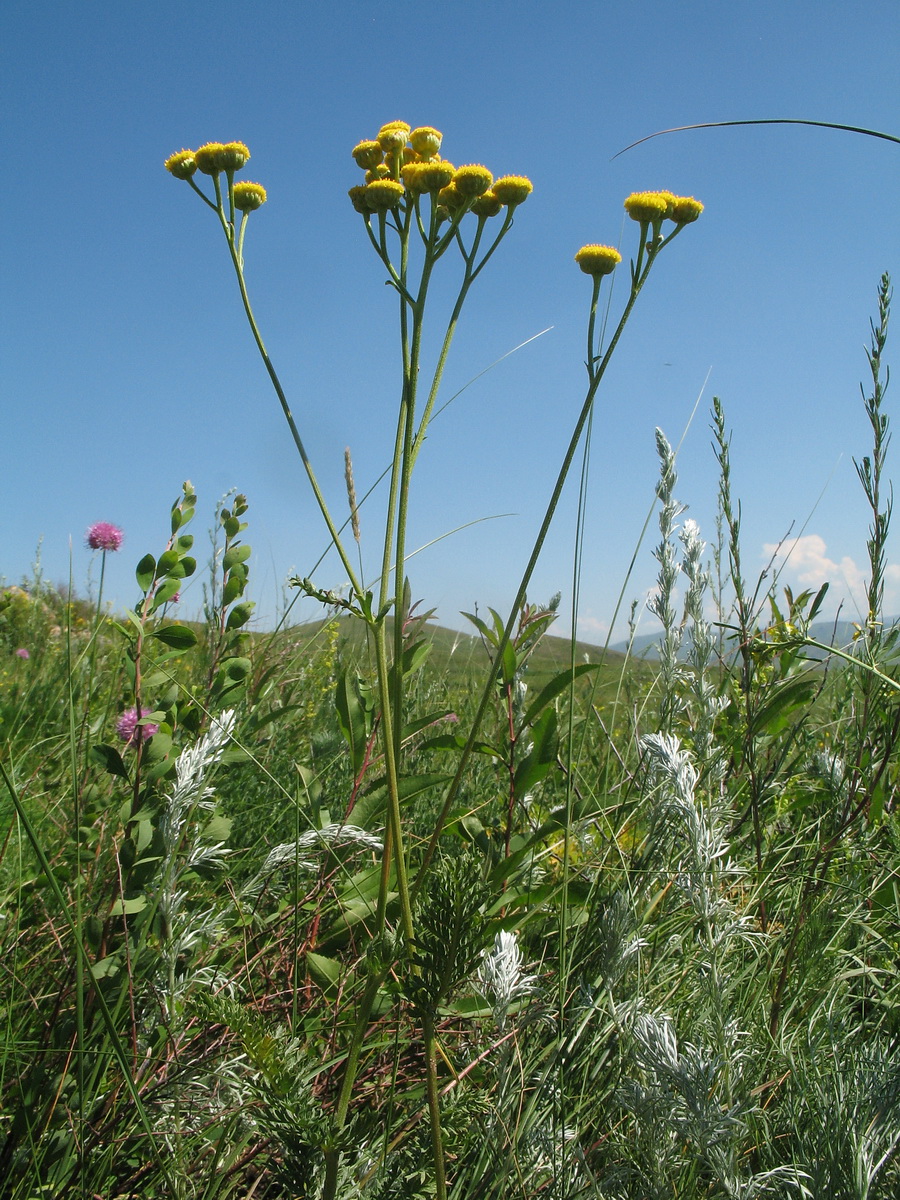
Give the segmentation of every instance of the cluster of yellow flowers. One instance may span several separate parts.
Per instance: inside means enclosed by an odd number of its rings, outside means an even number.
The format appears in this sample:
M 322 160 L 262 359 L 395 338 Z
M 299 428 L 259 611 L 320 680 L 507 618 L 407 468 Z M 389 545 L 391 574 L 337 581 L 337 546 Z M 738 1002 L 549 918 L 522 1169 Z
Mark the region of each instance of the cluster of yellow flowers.
M 533 190 L 531 182 L 523 176 L 504 176 L 496 180 L 487 168 L 477 163 L 458 167 L 439 156 L 443 134 L 429 126 L 412 129 L 406 122 L 396 121 L 382 126 L 376 138 L 360 142 L 351 152 L 358 166 L 365 171 L 365 183 L 349 189 L 349 195 L 355 209 L 362 214 L 385 212 L 396 208 L 406 196 L 413 200 L 427 193 L 437 197 L 439 215 L 447 219 L 467 210 L 485 218 L 497 215 L 503 208 L 512 209 L 523 202 Z
M 225 172 L 231 184 L 234 172 L 243 168 L 251 156 L 247 146 L 241 142 L 220 143 L 212 142 L 204 145 L 195 151 L 184 149 L 170 156 L 165 162 L 166 169 L 177 179 L 190 180 L 197 171 L 212 177 Z M 254 211 L 267 201 L 266 189 L 261 184 L 250 182 L 237 182 L 232 187 L 235 208 L 243 212 Z
M 679 197 L 668 191 L 631 193 L 624 202 L 625 210 L 631 218 L 645 226 L 654 225 L 658 226 L 667 219 L 680 226 L 696 221 L 703 211 L 704 205 L 692 197 Z M 597 244 L 590 244 L 582 247 L 575 255 L 575 260 L 586 274 L 601 276 L 611 273 L 622 260 L 621 254 L 613 247 Z
M 634 192 L 624 201 L 624 206 L 629 216 L 634 220 L 641 223 L 651 223 L 669 219 L 679 225 L 687 224 L 697 220 L 703 210 L 703 204 L 692 197 L 679 197 L 668 191 Z

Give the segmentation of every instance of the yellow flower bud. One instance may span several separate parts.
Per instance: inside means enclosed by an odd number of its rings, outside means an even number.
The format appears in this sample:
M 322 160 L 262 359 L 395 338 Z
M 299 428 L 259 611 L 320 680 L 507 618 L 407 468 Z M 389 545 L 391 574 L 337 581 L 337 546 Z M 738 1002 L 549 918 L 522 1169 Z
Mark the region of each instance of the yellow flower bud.
M 383 152 L 378 141 L 369 141 L 362 141 L 355 146 L 351 153 L 357 164 L 363 170 L 371 169 L 383 162 Z
M 431 160 L 420 164 L 420 169 L 418 177 L 420 189 L 431 192 L 438 191 L 446 187 L 452 182 L 455 172 L 454 164 L 440 160 Z
M 406 146 L 402 149 L 401 156 L 401 161 L 404 165 L 420 161 L 420 157 L 416 151 L 410 146 Z
M 473 197 L 483 194 L 491 187 L 493 180 L 492 173 L 482 165 L 472 164 L 458 168 L 453 178 L 453 182 L 459 193 L 465 197 Z
M 401 176 L 403 183 L 411 194 L 418 194 L 429 190 L 421 184 L 421 171 L 424 164 L 417 162 L 412 162 L 405 165 L 401 168 Z
M 671 219 L 679 224 L 686 224 L 697 220 L 704 209 L 704 205 L 692 197 L 675 197 L 670 214 Z
M 379 136 L 389 131 L 401 131 L 408 136 L 410 132 L 410 125 L 403 121 L 394 121 L 383 124 L 379 130 Z
M 371 211 L 366 200 L 366 186 L 359 185 L 349 189 L 348 194 L 355 210 L 360 213 L 367 214 Z
M 250 158 L 250 151 L 244 143 L 238 142 L 225 143 L 218 157 L 219 170 L 239 171 Z
M 197 170 L 197 164 L 195 160 L 193 151 L 183 149 L 169 157 L 165 162 L 165 168 L 176 178 L 184 180 L 190 179 Z
M 403 185 L 397 181 L 390 179 L 383 179 L 372 182 L 366 186 L 366 201 L 370 209 L 374 211 L 386 211 L 397 207 L 404 195 Z
M 473 201 L 470 211 L 477 216 L 489 218 L 497 215 L 503 206 L 500 200 L 492 190 L 488 190 Z
M 224 144 L 215 142 L 211 142 L 203 145 L 196 151 L 194 155 L 198 169 L 203 173 L 209 175 L 217 174 L 221 169 L 219 165 L 219 154 L 224 151 Z
M 492 190 L 500 202 L 511 207 L 523 202 L 533 190 L 533 185 L 525 176 L 504 176 L 494 182 Z
M 408 133 L 400 128 L 391 128 L 380 132 L 378 138 L 378 142 L 380 146 L 385 153 L 394 153 L 403 149 L 406 145 Z
M 251 182 L 241 181 L 234 185 L 233 194 L 235 208 L 243 212 L 253 211 L 261 207 L 267 200 L 266 189 L 260 184 Z
M 468 199 L 458 191 L 455 180 L 441 189 L 438 194 L 439 203 L 447 209 L 449 214 L 453 214 L 465 205 Z
M 583 272 L 596 276 L 610 274 L 622 260 L 620 253 L 612 247 L 596 244 L 590 244 L 582 247 L 574 257 Z
M 413 149 L 425 159 L 431 158 L 439 152 L 442 140 L 442 134 L 437 130 L 431 127 L 420 127 L 415 129 L 410 133 L 409 138 Z
M 629 216 L 634 220 L 640 222 L 649 222 L 661 220 L 667 215 L 669 204 L 667 195 L 657 192 L 641 192 L 632 194 L 624 201 L 624 206 Z
M 365 181 L 367 184 L 377 180 L 390 177 L 391 173 L 390 169 L 385 163 L 381 163 L 366 172 Z

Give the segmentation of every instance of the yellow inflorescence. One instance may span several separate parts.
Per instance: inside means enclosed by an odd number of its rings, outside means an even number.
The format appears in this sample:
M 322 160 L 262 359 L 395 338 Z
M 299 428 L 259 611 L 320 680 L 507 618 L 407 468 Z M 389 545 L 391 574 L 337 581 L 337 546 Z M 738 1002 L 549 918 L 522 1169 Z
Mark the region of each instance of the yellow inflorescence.
M 432 160 L 419 164 L 418 174 L 419 184 L 423 190 L 428 192 L 439 191 L 447 186 L 452 182 L 455 172 L 454 164 L 441 160 Z
M 395 130 L 400 130 L 409 136 L 411 127 L 409 123 L 400 120 L 386 123 L 379 128 L 379 136 L 384 133 Z
M 195 153 L 195 158 L 198 169 L 204 174 L 213 175 L 220 171 L 219 158 L 220 153 L 224 152 L 224 144 L 215 142 L 211 142 L 200 147 Z
M 389 153 L 400 151 L 405 147 L 408 135 L 408 131 L 401 128 L 389 128 L 381 131 L 378 136 L 378 144 L 384 152 Z
M 410 162 L 403 166 L 400 172 L 402 181 L 407 190 L 412 194 L 420 194 L 428 190 L 423 184 L 421 178 L 421 172 L 422 168 L 425 164 L 418 162 Z
M 241 142 L 231 142 L 223 145 L 222 150 L 218 158 L 220 170 L 231 171 L 240 170 L 250 158 L 250 152 L 247 146 Z
M 184 180 L 190 179 L 197 170 L 197 165 L 193 151 L 183 149 L 167 158 L 165 162 L 165 168 L 176 178 Z
M 502 202 L 492 190 L 488 191 L 477 197 L 472 203 L 470 211 L 479 217 L 483 217 L 487 218 L 495 216 L 500 212 L 503 206 Z
M 628 214 L 633 220 L 644 223 L 662 220 L 667 215 L 669 208 L 669 197 L 672 193 L 652 192 L 637 192 L 628 196 L 624 202 L 624 206 Z
M 442 140 L 442 134 L 432 127 L 420 127 L 413 130 L 408 137 L 413 150 L 424 159 L 430 159 L 439 152 Z
M 383 151 L 379 143 L 373 140 L 368 140 L 358 143 L 351 153 L 357 164 L 362 170 L 370 170 L 383 162 Z
M 512 207 L 522 203 L 531 194 L 533 187 L 529 179 L 523 176 L 510 175 L 502 177 L 494 182 L 492 189 L 500 203 Z
M 679 224 L 686 224 L 697 220 L 703 211 L 704 205 L 692 197 L 675 197 L 673 201 L 672 210 L 669 214 L 672 220 Z
M 470 164 L 457 169 L 453 177 L 453 182 L 459 193 L 466 198 L 479 196 L 488 190 L 493 182 L 493 175 L 487 168 L 479 164 Z
M 267 200 L 266 188 L 257 183 L 241 181 L 234 185 L 233 194 L 235 208 L 243 212 L 253 211 L 261 207 Z
M 427 193 L 437 197 L 439 219 L 468 209 L 480 217 L 495 215 L 502 206 L 514 207 L 524 201 L 533 190 L 530 180 L 523 176 L 503 176 L 492 189 L 493 176 L 486 166 L 471 164 L 458 168 L 440 157 L 443 133 L 431 126 L 412 127 L 404 121 L 393 121 L 381 126 L 375 139 L 362 140 L 352 149 L 352 155 L 359 167 L 365 171 L 365 188 L 351 188 L 349 194 L 356 211 L 370 213 L 395 208 L 406 195 L 409 203 L 418 203 L 421 196 Z M 481 204 L 474 202 L 483 196 Z
M 592 275 L 605 275 L 611 273 L 622 260 L 621 255 L 615 248 L 609 246 L 596 244 L 584 245 L 576 254 L 575 259 L 583 272 Z
M 349 189 L 348 194 L 355 210 L 360 213 L 367 214 L 371 211 L 366 200 L 366 195 L 367 187 L 363 185 L 358 185 Z
M 370 209 L 374 211 L 386 211 L 397 207 L 405 193 L 403 184 L 391 179 L 382 179 L 368 184 L 365 189 L 365 199 Z

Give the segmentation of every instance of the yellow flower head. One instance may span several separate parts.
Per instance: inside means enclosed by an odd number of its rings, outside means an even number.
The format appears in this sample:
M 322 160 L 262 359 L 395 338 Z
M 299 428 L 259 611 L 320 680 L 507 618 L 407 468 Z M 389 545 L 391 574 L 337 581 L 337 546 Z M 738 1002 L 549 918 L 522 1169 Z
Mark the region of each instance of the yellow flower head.
M 380 146 L 385 153 L 394 153 L 403 149 L 407 145 L 408 132 L 408 128 L 393 127 L 391 128 L 386 128 L 380 131 L 377 139 Z
M 225 148 L 222 143 L 212 142 L 201 146 L 195 153 L 195 158 L 198 169 L 203 173 L 209 175 L 214 175 L 222 169 L 219 163 L 219 157 Z
M 420 157 L 416 151 L 410 146 L 406 146 L 402 149 L 401 156 L 401 161 L 403 165 L 420 161 Z
M 669 204 L 667 195 L 659 192 L 638 192 L 630 195 L 624 202 L 624 206 L 628 214 L 633 220 L 644 223 L 661 220 L 667 215 Z
M 611 273 L 622 260 L 619 252 L 612 247 L 596 244 L 590 244 L 582 247 L 575 255 L 575 260 L 579 265 L 582 271 L 593 276 L 601 276 Z
M 419 164 L 419 185 L 422 190 L 430 192 L 439 191 L 449 185 L 453 179 L 455 172 L 454 164 L 441 160 L 432 160 Z
M 703 211 L 704 205 L 692 197 L 675 197 L 670 214 L 671 219 L 679 224 L 686 224 L 697 220 Z
M 372 182 L 366 186 L 366 201 L 370 209 L 377 212 L 390 210 L 398 206 L 404 195 L 403 185 L 397 181 L 390 179 L 383 179 Z
M 380 163 L 366 172 L 365 181 L 367 184 L 377 180 L 390 177 L 391 173 L 390 169 L 385 163 Z
M 169 157 L 165 162 L 165 168 L 176 178 L 184 180 L 190 179 L 197 170 L 197 164 L 195 160 L 193 151 L 183 149 Z
M 372 169 L 383 161 L 383 151 L 378 141 L 362 141 L 355 146 L 351 153 L 357 164 L 361 169 L 366 170 Z
M 533 192 L 533 185 L 525 176 L 504 176 L 494 182 L 492 190 L 501 203 L 512 207 L 521 203 Z
M 418 127 L 410 132 L 409 139 L 413 149 L 424 159 L 431 158 L 439 152 L 442 140 L 442 134 L 437 130 L 431 127 Z
M 366 186 L 361 185 L 350 188 L 348 194 L 355 210 L 360 213 L 367 214 L 371 211 L 366 200 L 366 194 L 367 190 Z
M 472 202 L 470 211 L 477 216 L 489 218 L 495 216 L 500 212 L 503 205 L 500 200 L 492 190 L 488 190 Z
M 461 208 L 465 206 L 468 198 L 461 194 L 457 187 L 454 179 L 451 183 L 441 189 L 438 194 L 438 202 L 448 210 L 448 213 L 453 214 Z
M 244 166 L 251 156 L 248 148 L 243 142 L 231 142 L 223 145 L 222 150 L 218 157 L 220 170 L 235 171 L 239 170 Z
M 493 182 L 493 175 L 484 165 L 472 164 L 458 168 L 453 178 L 453 182 L 459 193 L 466 198 L 479 196 L 488 190 Z
M 394 121 L 383 124 L 379 130 L 379 136 L 384 133 L 391 131 L 401 131 L 408 136 L 411 128 L 409 124 L 403 121 Z
M 251 182 L 241 181 L 234 185 L 233 193 L 235 208 L 243 212 L 253 211 L 261 207 L 267 200 L 266 189 L 260 184 Z
M 425 164 L 418 162 L 412 162 L 405 165 L 401 168 L 401 176 L 403 183 L 410 193 L 417 194 L 427 191 L 429 189 L 424 186 L 421 180 L 421 173 L 422 169 Z

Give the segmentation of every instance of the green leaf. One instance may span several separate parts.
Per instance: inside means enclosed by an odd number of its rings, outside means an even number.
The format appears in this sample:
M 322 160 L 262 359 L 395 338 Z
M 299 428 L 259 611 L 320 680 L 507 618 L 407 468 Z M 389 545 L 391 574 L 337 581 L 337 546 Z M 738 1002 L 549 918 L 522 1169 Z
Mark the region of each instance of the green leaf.
M 140 561 L 136 569 L 136 578 L 139 587 L 144 594 L 148 592 L 154 580 L 156 564 L 154 557 L 148 553 Z
M 102 767 L 108 774 L 126 779 L 128 778 L 128 772 L 124 762 L 118 750 L 113 746 L 105 744 L 99 744 L 91 747 L 89 754 L 91 759 Z
M 529 707 L 523 718 L 521 728 L 528 726 L 543 709 L 575 680 L 585 674 L 599 669 L 600 663 L 583 663 L 574 667 L 574 671 L 570 668 L 563 671 L 553 678 L 541 691 Z
M 519 664 L 517 655 L 512 642 L 508 641 L 504 647 L 501 660 L 501 668 L 500 675 L 504 685 L 511 685 L 514 681 Z
M 193 535 L 187 534 L 179 537 L 174 544 L 180 556 L 186 553 L 192 548 L 194 540 Z
M 253 666 L 248 658 L 236 656 L 223 660 L 217 675 L 217 679 L 226 679 L 234 683 L 243 682 L 250 674 Z
M 315 982 L 326 991 L 335 992 L 339 986 L 341 974 L 341 964 L 335 959 L 309 951 L 306 955 L 306 964 L 310 975 Z
M 489 644 L 496 645 L 497 643 L 493 633 L 483 620 L 475 615 L 467 612 L 460 613 L 472 623 L 473 623 Z
M 772 694 L 761 705 L 754 715 L 750 729 L 755 737 L 763 733 L 775 734 L 785 726 L 787 716 L 793 711 L 799 708 L 806 708 L 815 691 L 815 683 L 808 679 L 793 679 L 777 687 Z
M 230 540 L 236 537 L 240 531 L 241 527 L 241 523 L 238 517 L 234 516 L 229 516 L 225 519 L 223 513 L 223 518 L 222 525 L 227 538 Z
M 335 695 L 335 704 L 342 733 L 349 747 L 354 778 L 359 772 L 365 761 L 368 741 L 371 731 L 371 708 L 365 704 L 360 693 L 358 675 L 351 678 L 350 671 L 344 670 L 338 679 Z
M 247 601 L 237 605 L 231 610 L 228 616 L 226 624 L 226 630 L 230 631 L 241 627 L 248 621 L 255 606 L 255 602 L 251 601 Z
M 171 750 L 172 746 L 172 736 L 161 731 L 155 733 L 145 745 L 143 755 L 145 763 L 152 764 L 159 763 L 165 759 Z
M 387 785 L 383 777 L 373 784 L 357 801 L 352 810 L 350 819 L 354 825 L 366 829 L 380 817 L 385 807 L 387 798 Z M 426 792 L 446 785 L 451 777 L 445 774 L 431 773 L 433 774 L 412 775 L 401 778 L 398 787 L 400 802 L 404 803 L 414 799 Z
M 209 842 L 227 842 L 230 836 L 233 820 L 221 814 L 214 814 L 202 829 L 203 838 Z
M 160 557 L 157 563 L 157 572 L 160 576 L 169 574 L 173 567 L 177 565 L 179 558 L 177 551 L 173 549 L 168 549 Z
M 246 581 L 246 572 L 241 572 L 239 568 L 232 571 L 225 582 L 222 599 L 222 606 L 227 607 L 235 600 L 242 595 Z
M 118 898 L 113 904 L 110 911 L 110 915 L 114 916 L 129 915 L 142 911 L 147 905 L 147 898 L 144 894 L 136 897 L 126 899 Z
M 224 555 L 222 564 L 223 570 L 227 572 L 235 565 L 245 562 L 251 555 L 251 547 L 245 544 L 230 546 Z
M 156 590 L 150 612 L 155 612 L 171 599 L 179 590 L 181 586 L 180 580 L 176 578 L 167 578 Z
M 153 631 L 151 636 L 166 645 L 174 649 L 183 651 L 189 649 L 197 644 L 197 636 L 192 629 L 184 625 L 172 624 Z
M 122 964 L 121 959 L 118 953 L 114 953 L 92 964 L 90 968 L 92 976 L 96 980 L 113 977 L 118 974 L 121 969 Z
M 557 761 L 558 741 L 557 714 L 553 708 L 547 708 L 532 728 L 532 746 L 530 752 L 517 768 L 514 779 L 514 795 L 520 799 L 548 774 Z

